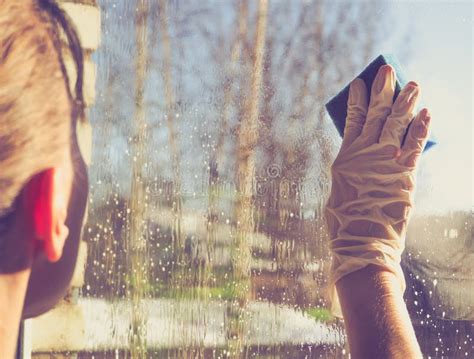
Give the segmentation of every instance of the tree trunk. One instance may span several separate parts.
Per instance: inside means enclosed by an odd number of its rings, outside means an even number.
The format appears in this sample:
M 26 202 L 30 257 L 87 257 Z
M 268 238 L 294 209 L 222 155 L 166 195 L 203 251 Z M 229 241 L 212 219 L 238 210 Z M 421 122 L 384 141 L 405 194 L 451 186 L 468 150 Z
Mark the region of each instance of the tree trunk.
M 254 231 L 254 201 L 253 196 L 255 179 L 256 157 L 255 151 L 258 139 L 259 129 L 259 109 L 262 84 L 262 75 L 265 45 L 268 5 L 267 0 L 259 0 L 257 20 L 252 58 L 253 62 L 250 88 L 246 98 L 246 104 L 240 127 L 237 148 L 237 174 L 238 198 L 236 203 L 235 214 L 237 222 L 237 232 L 235 236 L 232 251 L 232 260 L 234 293 L 237 298 L 238 306 L 232 306 L 229 313 L 230 319 L 231 355 L 240 358 L 243 350 L 244 316 L 244 309 L 249 293 L 250 286 L 249 281 L 251 265 L 251 237 Z
M 134 308 L 132 315 L 132 327 L 130 331 L 130 348 L 131 356 L 135 358 L 144 358 L 146 354 L 146 320 L 142 311 L 138 309 L 141 302 L 147 295 L 148 277 L 148 254 L 146 234 L 144 228 L 145 210 L 144 171 L 144 166 L 147 159 L 147 138 L 145 118 L 144 97 L 146 73 L 147 23 L 147 6 L 145 0 L 139 0 L 135 19 L 136 43 L 135 84 L 135 108 L 134 121 L 135 135 L 131 142 L 132 152 L 132 169 L 133 173 L 131 187 L 131 211 L 129 217 L 129 257 L 130 263 L 129 292 Z
M 169 135 L 168 140 L 171 153 L 170 157 L 172 170 L 173 182 L 173 209 L 176 215 L 172 233 L 173 253 L 175 254 L 176 262 L 174 266 L 173 271 L 177 270 L 184 265 L 184 245 L 181 225 L 182 219 L 181 173 L 180 164 L 181 159 L 178 140 L 175 125 L 176 116 L 175 109 L 176 102 L 173 90 L 172 57 L 171 40 L 170 42 L 167 6 L 167 0 L 160 0 L 159 18 L 159 22 L 162 45 L 163 59 L 163 71 L 162 76 L 164 84 L 166 117 L 166 122 Z

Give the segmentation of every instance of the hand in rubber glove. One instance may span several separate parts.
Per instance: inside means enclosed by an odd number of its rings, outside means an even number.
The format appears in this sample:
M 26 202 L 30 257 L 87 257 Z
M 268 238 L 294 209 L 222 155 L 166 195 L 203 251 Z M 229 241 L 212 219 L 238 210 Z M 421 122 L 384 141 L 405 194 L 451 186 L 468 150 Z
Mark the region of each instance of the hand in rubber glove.
M 394 102 L 395 74 L 391 66 L 385 65 L 380 68 L 373 83 L 369 105 L 367 90 L 362 79 L 355 79 L 349 89 L 348 112 L 341 149 L 332 166 L 332 190 L 326 206 L 326 218 L 330 235 L 330 246 L 333 256 L 331 276 L 331 287 L 344 276 L 373 263 L 394 273 L 399 277 L 404 291 L 405 283 L 399 263 L 404 246 L 405 236 L 410 210 L 413 206 L 413 197 L 415 186 L 415 174 L 419 157 L 428 138 L 430 116 L 425 108 L 413 119 L 415 109 L 419 94 L 419 86 L 413 82 L 408 83 Z M 332 311 L 339 312 L 337 302 Z M 404 141 L 404 136 L 411 122 L 411 126 Z

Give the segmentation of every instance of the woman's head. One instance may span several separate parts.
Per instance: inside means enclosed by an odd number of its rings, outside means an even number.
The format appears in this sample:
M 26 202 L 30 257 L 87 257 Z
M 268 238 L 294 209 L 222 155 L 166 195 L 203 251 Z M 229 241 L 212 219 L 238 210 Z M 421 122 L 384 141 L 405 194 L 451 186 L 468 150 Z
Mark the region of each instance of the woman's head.
M 82 50 L 77 34 L 68 17 L 53 0 L 0 0 L 0 275 L 7 275 L 31 269 L 23 310 L 23 318 L 39 315 L 48 310 L 66 293 L 74 271 L 87 199 L 87 169 L 80 152 L 76 130 L 79 119 L 84 120 L 82 88 L 83 65 Z M 75 85 L 72 90 L 62 56 L 67 52 L 75 63 Z

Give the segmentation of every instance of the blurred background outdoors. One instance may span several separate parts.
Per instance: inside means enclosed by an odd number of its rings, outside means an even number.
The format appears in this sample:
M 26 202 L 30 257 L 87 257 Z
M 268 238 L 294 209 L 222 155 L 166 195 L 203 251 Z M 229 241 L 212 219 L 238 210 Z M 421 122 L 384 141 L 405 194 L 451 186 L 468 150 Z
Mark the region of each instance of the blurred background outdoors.
M 380 53 L 395 53 L 405 68 L 407 77 L 421 83 L 423 104 L 431 110 L 437 145 L 424 154 L 418 182 L 415 214 L 409 228 L 404 264 L 408 285 L 407 300 L 423 351 L 431 357 L 467 358 L 473 355 L 474 292 L 474 243 L 472 231 L 472 135 L 472 50 L 473 6 L 471 2 L 405 1 L 338 1 L 230 0 L 226 1 L 138 0 L 100 0 L 102 44 L 92 57 L 97 66 L 96 99 L 89 112 L 93 130 L 93 152 L 90 172 L 91 192 L 85 235 L 88 250 L 84 285 L 75 299 L 84 310 L 84 345 L 60 354 L 80 358 L 333 358 L 348 357 L 343 324 L 330 315 L 326 289 L 330 259 L 322 213 L 330 185 L 329 167 L 338 150 L 341 141 L 323 105 Z M 34 357 L 49 357 L 54 350 L 42 349 Z

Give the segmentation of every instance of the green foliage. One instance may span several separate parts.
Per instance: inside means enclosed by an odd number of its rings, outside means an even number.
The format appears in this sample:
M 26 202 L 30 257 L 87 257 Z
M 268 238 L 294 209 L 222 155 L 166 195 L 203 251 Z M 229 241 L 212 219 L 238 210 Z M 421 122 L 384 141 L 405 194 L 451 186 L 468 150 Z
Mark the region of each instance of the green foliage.
M 334 317 L 331 313 L 329 309 L 325 308 L 317 307 L 313 307 L 315 308 L 308 308 L 304 310 L 304 312 L 307 316 L 312 318 L 316 320 L 316 321 L 325 322 L 330 322 L 334 321 Z
M 205 300 L 203 299 L 222 300 L 233 300 L 237 298 L 235 286 L 230 282 L 221 286 L 211 287 L 187 287 L 178 289 L 163 285 L 158 285 L 154 286 L 153 291 L 156 296 L 161 298 L 178 299 L 198 299 Z

